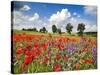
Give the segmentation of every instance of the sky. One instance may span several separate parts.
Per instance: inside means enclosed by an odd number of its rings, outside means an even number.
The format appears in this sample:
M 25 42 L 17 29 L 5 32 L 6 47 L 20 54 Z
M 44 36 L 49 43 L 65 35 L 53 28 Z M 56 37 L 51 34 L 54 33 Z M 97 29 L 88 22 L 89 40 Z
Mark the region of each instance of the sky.
M 67 24 L 70 23 L 72 24 L 73 28 L 72 32 L 77 32 L 77 27 L 79 23 L 84 23 L 85 25 L 85 32 L 93 32 L 97 31 L 97 8 L 96 6 L 80 5 L 63 4 L 50 3 L 46 3 L 32 2 L 15 1 L 14 0 L 11 4 L 11 10 L 13 17 L 12 19 L 13 23 L 13 28 L 15 29 L 30 28 L 34 28 L 34 27 L 38 29 L 39 30 L 44 27 L 49 31 L 47 32 L 52 32 L 52 25 L 56 25 L 57 28 L 60 28 L 62 32 L 66 32 L 66 28 L 65 30 Z

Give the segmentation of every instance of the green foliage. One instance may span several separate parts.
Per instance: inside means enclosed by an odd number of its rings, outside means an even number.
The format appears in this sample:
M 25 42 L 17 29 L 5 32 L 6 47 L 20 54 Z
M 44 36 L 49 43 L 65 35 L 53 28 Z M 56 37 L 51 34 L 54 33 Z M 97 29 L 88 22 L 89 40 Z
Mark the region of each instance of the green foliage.
M 56 25 L 52 25 L 52 32 L 55 33 L 57 32 L 57 28 Z
M 37 32 L 39 31 L 35 28 L 30 28 L 26 29 L 24 28 L 21 30 L 26 31 L 32 31 Z
M 81 36 L 82 36 L 85 29 L 85 24 L 81 23 L 79 23 L 77 29 L 78 32 L 79 30 L 78 35 Z
M 71 23 L 68 23 L 66 27 L 66 29 L 69 34 L 71 34 L 73 26 L 72 27 Z
M 40 32 L 44 32 L 42 33 L 48 32 L 45 27 L 44 27 L 40 29 Z

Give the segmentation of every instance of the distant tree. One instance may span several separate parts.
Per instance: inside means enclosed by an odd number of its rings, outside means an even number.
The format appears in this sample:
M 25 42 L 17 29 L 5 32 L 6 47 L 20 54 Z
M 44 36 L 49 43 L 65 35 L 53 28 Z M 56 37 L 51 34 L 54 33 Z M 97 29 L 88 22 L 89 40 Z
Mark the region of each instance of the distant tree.
M 46 32 L 46 28 L 44 26 L 43 29 L 42 29 L 44 33 Z
M 57 30 L 60 35 L 62 33 L 61 30 L 61 29 L 59 29 Z
M 37 32 L 39 31 L 35 28 L 26 28 L 28 29 L 22 28 L 23 31 L 32 31 Z
M 26 29 L 22 28 L 23 31 L 26 31 L 24 30 Z
M 55 33 L 57 32 L 57 28 L 56 25 L 52 25 L 52 32 Z
M 39 32 L 42 32 L 42 30 L 41 28 Z
M 39 31 L 35 28 L 33 28 L 34 33 L 35 32 L 37 32 Z
M 81 23 L 79 23 L 77 29 L 77 31 L 80 31 L 78 32 L 79 36 L 82 36 L 85 29 L 85 24 Z
M 46 28 L 44 27 L 40 29 L 39 32 L 43 32 L 43 33 L 47 32 Z
M 72 27 L 71 23 L 68 23 L 66 27 L 66 29 L 67 33 L 71 34 L 73 26 Z

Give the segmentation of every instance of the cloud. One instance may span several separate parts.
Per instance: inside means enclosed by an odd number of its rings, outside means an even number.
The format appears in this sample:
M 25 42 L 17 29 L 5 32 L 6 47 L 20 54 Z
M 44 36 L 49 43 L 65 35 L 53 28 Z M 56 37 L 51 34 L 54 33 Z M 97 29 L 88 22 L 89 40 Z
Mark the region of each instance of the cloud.
M 95 6 L 85 6 L 84 8 L 84 12 L 87 14 L 92 15 L 97 15 L 97 7 Z
M 28 15 L 24 15 L 22 12 L 18 11 L 13 11 L 13 20 L 14 28 L 17 29 L 15 28 L 20 28 L 20 29 L 24 27 L 26 28 L 33 27 L 37 24 L 35 23 L 38 23 L 39 19 L 38 21 L 39 17 L 40 16 L 36 13 L 32 15 L 34 16 Z
M 24 15 L 22 12 L 18 11 L 13 11 L 12 15 L 13 13 L 13 28 L 16 29 L 28 28 L 32 28 L 36 27 L 38 30 L 44 26 L 45 27 L 50 31 L 51 31 L 50 28 L 51 30 L 49 22 L 47 21 L 47 17 L 45 21 L 43 18 L 41 20 L 39 14 L 38 13 L 34 13 L 31 15 Z
M 36 12 L 32 17 L 29 18 L 29 21 L 34 21 L 39 19 L 39 16 Z
M 20 8 L 20 10 L 27 11 L 31 9 L 28 5 L 22 5 L 24 6 Z
M 71 13 L 67 10 L 69 9 L 62 9 L 61 11 L 57 11 L 57 13 L 51 15 L 50 19 L 49 20 L 51 24 L 55 24 L 58 25 L 62 23 L 67 19 L 72 16 L 71 15 Z
M 43 27 L 47 27 L 45 28 L 50 32 L 52 32 L 52 25 L 54 24 L 58 27 L 56 28 L 61 28 L 62 32 L 66 32 L 66 28 L 65 30 L 67 24 L 70 23 L 73 25 L 73 32 L 77 32 L 77 27 L 79 23 L 83 23 L 87 26 L 84 27 L 86 27 L 85 32 L 92 31 L 90 32 L 95 31 L 97 31 L 97 25 L 90 20 L 86 19 L 81 18 L 83 17 L 78 17 L 79 15 L 78 13 L 76 16 L 72 16 L 74 15 L 67 9 L 63 9 L 60 11 L 56 11 L 58 12 L 54 13 L 49 17 L 45 17 L 45 16 L 41 18 L 41 17 L 38 13 L 34 13 L 31 15 L 27 15 L 20 11 L 13 11 L 13 13 L 14 19 L 13 17 L 13 22 L 14 26 L 13 24 L 14 29 L 30 28 L 36 27 L 38 30 Z

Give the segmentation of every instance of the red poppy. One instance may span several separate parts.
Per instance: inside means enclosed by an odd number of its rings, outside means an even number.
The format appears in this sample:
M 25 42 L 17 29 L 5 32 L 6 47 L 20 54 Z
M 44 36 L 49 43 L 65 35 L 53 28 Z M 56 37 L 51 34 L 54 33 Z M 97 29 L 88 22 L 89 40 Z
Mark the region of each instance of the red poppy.
M 17 55 L 18 54 L 24 53 L 23 52 L 22 48 L 18 48 L 16 51 Z
M 43 52 L 41 50 L 37 50 L 37 52 L 36 52 L 38 56 Z
M 43 49 L 46 50 L 48 45 L 46 44 L 48 43 L 43 43 L 42 46 Z
M 44 61 L 46 64 L 49 60 L 49 57 L 47 56 L 44 57 Z
M 64 50 L 64 45 L 58 45 L 58 47 L 60 50 Z
M 55 64 L 53 68 L 53 70 L 57 72 L 57 71 L 61 71 L 61 64 Z
M 32 46 L 31 48 L 31 45 L 27 45 L 26 48 L 26 49 L 31 50 Z
M 89 64 L 93 63 L 93 59 L 91 58 L 87 58 L 85 61 L 85 63 Z
M 57 61 L 58 60 L 61 59 L 61 54 L 59 52 L 56 56 Z
M 28 51 L 28 49 L 25 53 L 25 55 L 29 56 L 33 56 L 32 55 L 31 51 Z
M 24 60 L 24 64 L 28 65 L 29 64 L 32 62 L 32 57 L 30 56 L 25 56 Z
M 37 49 L 38 49 L 39 45 L 38 43 L 34 43 L 34 48 Z
M 33 49 L 32 48 L 31 53 L 33 57 L 33 58 L 37 58 L 41 53 L 41 52 L 42 51 Z

